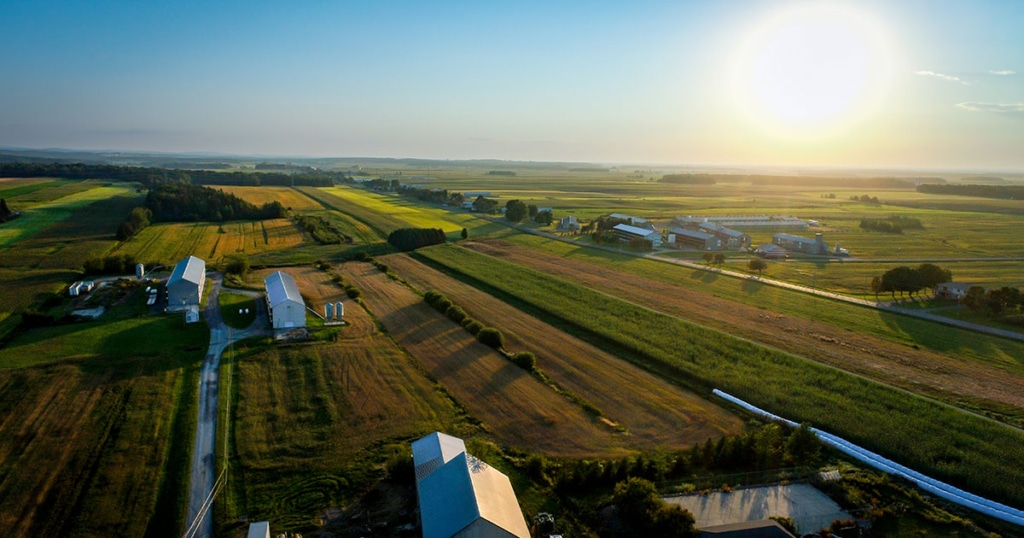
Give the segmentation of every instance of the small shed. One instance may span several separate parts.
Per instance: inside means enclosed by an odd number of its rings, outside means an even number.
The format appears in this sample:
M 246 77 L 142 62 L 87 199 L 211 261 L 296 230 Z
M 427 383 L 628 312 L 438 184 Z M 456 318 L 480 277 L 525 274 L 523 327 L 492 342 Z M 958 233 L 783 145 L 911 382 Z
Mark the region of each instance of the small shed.
M 293 277 L 285 272 L 278 271 L 265 278 L 265 285 L 268 307 L 273 329 L 286 329 L 306 327 L 306 306 Z

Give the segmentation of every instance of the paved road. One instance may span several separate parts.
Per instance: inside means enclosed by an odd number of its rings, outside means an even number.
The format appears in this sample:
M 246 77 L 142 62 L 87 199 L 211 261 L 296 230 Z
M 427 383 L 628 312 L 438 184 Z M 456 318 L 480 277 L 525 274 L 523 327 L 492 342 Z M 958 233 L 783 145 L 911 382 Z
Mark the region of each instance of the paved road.
M 213 489 L 215 480 L 215 450 L 220 356 L 230 343 L 253 336 L 268 334 L 262 301 L 257 300 L 257 317 L 252 326 L 243 330 L 232 330 L 223 323 L 218 304 L 218 298 L 223 286 L 223 276 L 212 272 L 209 276 L 212 283 L 204 314 L 211 331 L 210 345 L 201 369 L 199 384 L 199 406 L 191 473 L 187 524 L 191 524 L 202 511 L 206 501 Z M 207 510 L 202 518 L 202 522 L 191 536 L 206 538 L 211 537 L 212 525 L 212 511 Z M 231 290 L 232 292 L 257 297 L 262 294 L 247 290 Z

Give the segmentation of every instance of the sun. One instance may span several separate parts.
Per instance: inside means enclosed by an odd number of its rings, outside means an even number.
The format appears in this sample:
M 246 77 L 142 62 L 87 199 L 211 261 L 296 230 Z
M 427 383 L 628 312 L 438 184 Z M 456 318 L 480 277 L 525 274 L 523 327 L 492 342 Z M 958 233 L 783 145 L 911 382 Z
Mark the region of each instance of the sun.
M 879 25 L 862 14 L 848 7 L 835 4 L 815 3 L 790 7 L 765 20 L 739 46 L 734 92 L 741 107 L 751 119 L 772 131 L 790 134 L 821 134 L 850 122 L 876 98 L 887 73 L 887 56 Z

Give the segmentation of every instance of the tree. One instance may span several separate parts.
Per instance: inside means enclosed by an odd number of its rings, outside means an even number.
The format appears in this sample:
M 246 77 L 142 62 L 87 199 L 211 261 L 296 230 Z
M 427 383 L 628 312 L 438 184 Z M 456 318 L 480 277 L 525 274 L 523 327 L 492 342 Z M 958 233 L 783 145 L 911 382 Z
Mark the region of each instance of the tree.
M 491 327 L 486 327 L 479 331 L 476 336 L 479 341 L 484 344 L 495 349 L 502 349 L 504 345 L 504 338 L 502 333 L 498 329 Z
M 473 202 L 473 210 L 482 213 L 492 213 L 497 212 L 498 202 L 494 200 L 486 198 L 480 194 Z
M 710 265 L 712 264 L 714 260 L 715 254 L 711 252 L 704 252 L 702 255 L 703 260 L 707 263 L 706 264 Z
M 624 481 L 616 483 L 611 501 L 616 507 L 618 515 L 624 524 L 636 535 L 659 536 L 685 538 L 697 537 L 699 534 L 694 526 L 694 519 L 690 513 L 679 506 L 667 505 L 658 495 L 653 482 L 642 478 L 630 477 Z
M 759 258 L 753 258 L 748 262 L 748 266 L 751 271 L 757 271 L 760 277 L 768 267 L 768 263 L 764 260 Z
M 514 200 L 509 200 L 506 204 L 506 210 L 505 215 L 506 219 L 512 222 L 520 222 L 527 216 L 528 210 L 526 204 L 515 198 Z
M 227 273 L 242 276 L 244 277 L 248 272 L 250 268 L 250 263 L 247 255 L 243 253 L 239 253 L 228 256 L 225 268 Z
M 468 229 L 467 228 L 463 228 L 461 231 L 461 237 L 463 240 L 468 239 L 469 235 Z
M 713 257 L 713 263 L 718 266 L 722 266 L 725 262 L 726 258 L 725 254 L 721 253 L 715 253 Z
M 821 443 L 816 434 L 810 430 L 810 427 L 805 423 L 791 433 L 785 444 L 785 458 L 792 465 L 812 465 L 816 464 L 821 450 Z
M 986 293 L 984 288 L 981 286 L 971 286 L 966 292 L 964 297 L 962 300 L 965 305 L 970 309 L 976 311 L 982 308 L 985 304 L 985 297 Z
M 539 207 L 534 204 L 529 204 L 527 207 L 528 212 L 528 216 L 532 219 L 532 218 L 537 217 L 536 216 L 538 212 L 538 208 Z
M 524 351 L 523 352 L 519 352 L 513 355 L 512 362 L 524 370 L 532 372 L 535 368 L 536 364 L 536 357 L 531 351 Z
M 533 218 L 534 222 L 545 226 L 550 225 L 553 221 L 553 216 L 551 211 L 542 211 L 534 215 Z
M 884 288 L 883 284 L 883 280 L 881 276 L 876 276 L 872 278 L 870 286 L 871 290 L 875 295 L 877 300 L 880 293 L 884 291 L 889 291 Z
M 895 292 L 899 291 L 902 297 L 904 292 L 908 292 L 910 296 L 924 288 L 923 281 L 921 274 L 918 270 L 905 266 L 901 266 L 890 270 L 882 275 L 882 290 L 891 292 L 894 300 L 895 298 Z
M 952 280 L 951 270 L 943 269 L 936 265 L 928 263 L 924 263 L 919 266 L 917 270 L 920 275 L 923 287 L 931 289 L 933 294 L 938 285 Z
M 1017 288 L 1007 287 L 989 290 L 986 296 L 986 302 L 988 306 L 994 314 L 1000 314 L 1005 310 L 1015 308 L 1021 301 L 1021 293 Z

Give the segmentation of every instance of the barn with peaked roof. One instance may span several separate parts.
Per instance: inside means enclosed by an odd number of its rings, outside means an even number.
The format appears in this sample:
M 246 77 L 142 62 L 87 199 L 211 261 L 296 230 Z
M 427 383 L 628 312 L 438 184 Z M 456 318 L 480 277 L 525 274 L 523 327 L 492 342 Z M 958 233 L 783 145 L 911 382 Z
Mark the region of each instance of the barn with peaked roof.
M 205 261 L 194 256 L 190 256 L 177 263 L 166 285 L 168 304 L 168 309 L 179 311 L 184 310 L 191 306 L 199 305 L 203 295 L 206 277 Z
M 528 538 L 530 533 L 508 477 L 481 460 L 467 453 L 462 439 L 436 432 L 411 443 L 412 447 L 423 534 L 423 538 L 474 537 L 511 537 Z
M 287 329 L 305 327 L 306 323 L 306 309 L 304 301 L 300 294 L 297 284 L 292 276 L 282 271 L 278 271 L 265 278 L 265 285 L 268 309 L 270 315 L 272 327 L 276 329 Z

